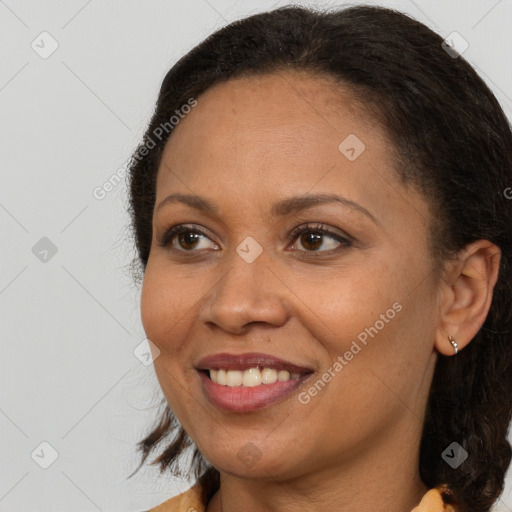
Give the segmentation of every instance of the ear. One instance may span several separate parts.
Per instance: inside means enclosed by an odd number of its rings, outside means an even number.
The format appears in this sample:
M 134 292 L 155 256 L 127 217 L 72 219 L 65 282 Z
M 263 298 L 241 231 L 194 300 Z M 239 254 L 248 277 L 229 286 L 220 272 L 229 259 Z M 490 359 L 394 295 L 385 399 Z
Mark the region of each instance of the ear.
M 439 285 L 439 322 L 434 347 L 443 355 L 455 355 L 455 350 L 449 340 L 449 334 L 455 339 L 459 350 L 463 349 L 475 336 L 482 326 L 487 316 L 492 301 L 493 291 L 498 278 L 501 255 L 500 249 L 494 244 L 487 240 L 479 240 L 470 244 L 460 251 L 456 259 L 448 263 L 448 270 Z

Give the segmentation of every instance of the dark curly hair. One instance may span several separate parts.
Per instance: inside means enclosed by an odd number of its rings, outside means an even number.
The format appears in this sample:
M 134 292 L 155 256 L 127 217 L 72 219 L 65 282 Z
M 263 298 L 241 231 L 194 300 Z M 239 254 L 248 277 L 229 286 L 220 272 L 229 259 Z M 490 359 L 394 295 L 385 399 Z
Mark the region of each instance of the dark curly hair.
M 512 134 L 510 125 L 493 93 L 462 56 L 456 57 L 444 50 L 442 37 L 408 15 L 386 8 L 365 5 L 320 11 L 293 5 L 246 17 L 215 32 L 179 60 L 165 76 L 151 120 L 142 141 L 130 160 L 128 174 L 131 223 L 138 256 L 134 261 L 138 280 L 144 274 L 150 251 L 156 177 L 165 144 L 173 130 L 167 129 L 164 137 L 161 126 L 169 126 L 169 116 L 214 85 L 238 77 L 277 73 L 288 69 L 305 71 L 314 76 L 328 77 L 351 91 L 360 104 L 385 129 L 393 147 L 396 175 L 402 184 L 413 184 L 429 202 L 433 215 L 430 231 L 430 248 L 437 267 L 469 243 L 483 238 L 499 246 L 502 255 L 491 307 L 483 326 L 468 346 L 455 357 L 438 356 L 426 412 L 419 459 L 421 479 L 427 487 L 442 486 L 445 502 L 454 504 L 462 512 L 487 512 L 503 491 L 505 474 L 512 456 L 507 434 L 512 412 L 512 275 L 511 271 L 512 201 L 505 196 L 512 185 Z M 154 429 L 136 445 L 143 455 L 137 472 L 152 451 L 168 439 L 162 453 L 152 463 L 177 474 L 182 453 L 189 447 L 194 451 L 189 473 L 202 483 L 205 500 L 209 498 L 219 486 L 219 472 L 204 459 L 167 405 Z M 453 470 L 440 456 L 455 439 L 470 455 L 462 465 Z

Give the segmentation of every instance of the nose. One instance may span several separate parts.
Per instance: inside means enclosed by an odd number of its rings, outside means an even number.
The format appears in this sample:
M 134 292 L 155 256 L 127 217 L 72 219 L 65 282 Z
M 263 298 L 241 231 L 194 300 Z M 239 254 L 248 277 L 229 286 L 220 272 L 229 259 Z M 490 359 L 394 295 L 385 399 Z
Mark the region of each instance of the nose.
M 252 263 L 247 263 L 235 253 L 231 265 L 206 297 L 201 310 L 201 320 L 211 328 L 218 328 L 235 335 L 244 334 L 251 324 L 259 324 L 276 327 L 284 325 L 289 317 L 289 310 L 288 303 L 290 290 L 280 278 L 276 270 L 271 268 L 265 258 L 261 256 Z

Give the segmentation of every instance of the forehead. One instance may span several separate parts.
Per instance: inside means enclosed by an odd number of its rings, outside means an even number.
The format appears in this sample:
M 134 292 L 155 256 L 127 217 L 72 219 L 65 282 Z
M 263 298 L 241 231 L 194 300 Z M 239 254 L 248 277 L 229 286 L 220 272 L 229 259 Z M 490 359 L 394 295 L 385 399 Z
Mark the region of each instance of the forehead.
M 330 79 L 301 72 L 287 72 L 242 78 L 215 85 L 197 98 L 197 105 L 175 128 L 166 146 L 158 174 L 156 203 L 172 192 L 202 195 L 219 204 L 221 212 L 246 211 L 251 207 L 270 210 L 270 205 L 288 196 L 312 193 L 337 193 L 362 204 L 385 223 L 426 222 L 428 209 L 421 196 L 396 181 L 391 146 L 382 127 L 360 105 L 351 93 Z
M 353 95 L 328 77 L 319 77 L 300 71 L 288 71 L 258 76 L 245 77 L 214 85 L 197 99 L 197 105 L 174 129 L 165 149 L 163 163 L 172 166 L 175 171 L 185 168 L 201 169 L 206 157 L 209 169 L 235 167 L 240 170 L 253 162 L 252 172 L 268 170 L 283 172 L 299 167 L 309 172 L 311 166 L 319 170 L 336 164 L 343 160 L 339 145 L 348 139 L 357 143 L 355 150 L 384 148 L 379 158 L 389 160 L 389 146 L 380 127 L 361 107 Z M 159 174 L 165 176 L 165 170 Z
M 326 76 L 317 76 L 301 71 L 279 71 L 263 75 L 238 78 L 217 84 L 211 87 L 198 98 L 198 105 L 190 116 L 192 123 L 182 123 L 174 130 L 174 134 L 183 130 L 183 124 L 191 125 L 200 134 L 200 128 L 212 129 L 221 123 L 224 130 L 231 128 L 232 135 L 237 133 L 239 127 L 250 127 L 260 132 L 268 132 L 273 128 L 286 125 L 295 129 L 290 138 L 295 141 L 297 137 L 311 135 L 311 131 L 342 131 L 350 124 L 361 132 L 372 131 L 376 128 L 373 118 L 365 112 L 365 104 L 359 101 L 352 91 Z M 209 133 L 209 137 L 215 136 L 215 133 Z

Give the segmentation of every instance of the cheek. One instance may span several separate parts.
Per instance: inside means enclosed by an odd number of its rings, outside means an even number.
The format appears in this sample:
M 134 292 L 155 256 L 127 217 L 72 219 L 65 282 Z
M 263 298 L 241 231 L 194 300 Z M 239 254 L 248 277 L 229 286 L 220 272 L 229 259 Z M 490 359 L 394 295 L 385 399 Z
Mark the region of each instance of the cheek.
M 397 287 L 396 281 L 388 271 L 383 272 L 379 265 L 365 265 L 364 269 L 348 266 L 336 269 L 329 268 L 329 272 L 317 272 L 315 276 L 288 275 L 289 286 L 293 291 L 294 295 L 300 299 L 296 303 L 301 309 L 300 316 L 302 321 L 308 318 L 308 328 L 318 340 L 328 341 L 329 352 L 338 353 L 349 348 L 343 348 L 367 328 L 372 327 L 378 320 L 381 327 L 380 315 L 389 311 L 388 317 L 395 317 L 396 311 L 392 308 L 398 297 L 394 291 Z M 395 281 L 395 286 L 391 286 L 391 281 Z
M 176 331 L 180 329 L 179 319 L 183 317 L 185 305 L 185 301 L 182 292 L 177 291 L 175 279 L 173 280 L 164 272 L 159 271 L 156 267 L 148 265 L 144 278 L 141 293 L 140 306 L 141 320 L 147 338 L 157 345 L 161 351 L 166 351 L 172 348 L 169 340 L 176 339 Z
M 144 278 L 142 286 L 140 304 L 141 321 L 147 338 L 156 343 L 160 339 L 158 326 L 161 326 L 161 322 L 162 304 L 166 301 L 162 294 L 164 294 L 165 289 L 158 285 L 158 281 L 153 278 L 153 273 L 147 269 Z
M 348 410 L 353 416 L 354 422 L 358 424 L 358 418 L 367 418 L 370 423 L 374 420 L 373 428 L 377 429 L 392 410 L 396 414 L 414 414 L 420 418 L 424 407 L 423 398 L 430 377 L 432 349 L 435 327 L 433 310 L 426 307 L 429 302 L 429 289 L 426 285 L 407 295 L 390 288 L 386 294 L 375 298 L 368 291 L 366 304 L 360 308 L 351 307 L 345 302 L 346 310 L 340 312 L 338 321 L 332 323 L 331 329 L 340 333 L 337 343 L 334 341 L 327 346 L 331 361 L 342 356 L 342 368 L 333 381 L 332 392 L 327 399 L 332 401 L 325 411 L 337 411 L 340 417 L 345 417 Z
M 431 332 L 433 328 L 432 312 L 426 309 L 426 304 L 431 304 L 431 291 L 427 280 L 419 286 L 418 269 L 405 268 L 388 254 L 384 263 L 383 258 L 357 268 L 346 267 L 330 273 L 329 278 L 320 278 L 321 286 L 313 286 L 313 282 L 303 279 L 293 279 L 293 291 L 299 297 L 304 297 L 304 305 L 298 315 L 324 353 L 322 360 L 322 371 L 327 371 L 341 355 L 343 368 L 335 375 L 345 375 L 343 379 L 337 379 L 333 389 L 339 386 L 363 390 L 367 388 L 370 395 L 378 388 L 385 388 L 384 382 L 396 392 L 403 392 L 402 386 L 410 386 L 415 372 L 422 372 L 422 365 L 429 356 Z
M 183 416 L 184 398 L 188 400 L 188 395 L 181 392 L 185 382 L 190 376 L 185 374 L 183 367 L 184 349 L 185 345 L 182 340 L 187 339 L 186 309 L 190 310 L 182 292 L 177 287 L 175 276 L 170 275 L 153 263 L 147 266 L 142 286 L 140 304 L 141 318 L 146 337 L 158 347 L 160 353 L 154 360 L 154 370 L 163 393 L 171 409 L 181 417 Z

